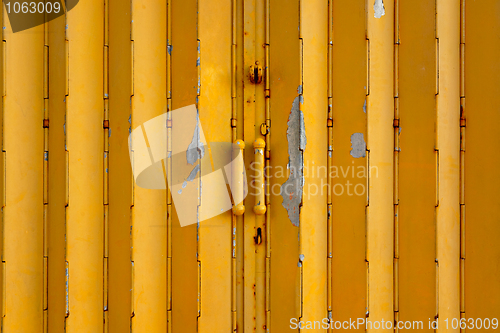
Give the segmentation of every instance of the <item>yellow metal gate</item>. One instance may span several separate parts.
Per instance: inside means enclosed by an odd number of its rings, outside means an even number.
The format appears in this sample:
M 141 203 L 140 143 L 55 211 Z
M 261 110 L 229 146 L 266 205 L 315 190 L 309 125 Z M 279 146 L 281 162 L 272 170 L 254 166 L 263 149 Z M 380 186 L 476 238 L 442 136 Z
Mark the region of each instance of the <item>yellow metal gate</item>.
M 41 3 L 60 3 L 64 14 L 54 18 L 40 11 L 25 19 L 22 2 L 4 1 L 0 55 L 1 126 L 0 199 L 2 208 L 0 285 L 1 331 L 7 333 L 145 332 L 202 333 L 214 332 L 365 331 L 477 332 L 497 329 L 500 316 L 500 176 L 498 171 L 500 71 L 500 1 L 492 0 L 88 0 L 59 2 L 46 0 Z M 141 163 L 155 163 L 164 180 L 172 176 L 177 114 L 185 116 L 195 109 L 193 144 L 183 156 L 193 153 L 196 178 L 190 176 L 175 190 L 141 186 L 135 172 Z M 217 143 L 234 143 L 233 154 L 243 153 L 244 166 L 235 162 L 225 175 L 227 186 L 211 191 L 206 170 L 215 170 Z M 193 185 L 196 192 L 195 210 L 181 208 L 174 200 Z M 231 192 L 230 207 L 204 220 L 200 214 L 217 206 Z M 151 135 L 153 119 L 161 119 L 160 138 Z M 12 20 L 22 19 L 30 27 L 19 31 Z M 183 213 L 198 217 L 195 223 L 182 223 Z M 235 200 L 248 188 L 245 201 Z

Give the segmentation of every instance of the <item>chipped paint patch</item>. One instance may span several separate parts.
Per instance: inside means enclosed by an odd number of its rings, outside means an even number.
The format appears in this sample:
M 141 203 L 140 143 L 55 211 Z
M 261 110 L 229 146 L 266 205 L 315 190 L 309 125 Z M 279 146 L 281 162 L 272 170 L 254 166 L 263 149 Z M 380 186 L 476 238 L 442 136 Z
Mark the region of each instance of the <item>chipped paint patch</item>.
M 299 107 L 300 98 L 296 97 L 294 100 L 288 122 L 287 136 L 288 146 L 289 162 L 288 166 L 290 173 L 288 180 L 281 186 L 280 193 L 283 198 L 283 207 L 287 210 L 289 219 L 294 226 L 299 226 L 300 220 L 300 207 L 302 200 L 302 194 L 304 182 L 303 169 L 303 155 L 307 142 L 305 131 L 304 118 L 303 114 Z
M 385 9 L 384 5 L 383 0 L 375 0 L 374 7 L 374 17 L 376 18 L 380 18 L 385 15 Z
M 302 263 L 304 260 L 304 255 L 302 254 L 299 255 L 298 267 L 302 267 Z
M 178 192 L 178 194 L 182 194 L 182 189 L 186 188 L 187 186 L 187 182 L 191 182 L 193 181 L 200 170 L 200 166 L 201 165 L 197 164 L 190 173 L 186 180 L 182 183 L 182 187 Z
M 350 139 L 351 141 L 351 148 L 350 155 L 354 157 L 355 158 L 365 157 L 366 155 L 366 143 L 364 139 L 364 134 L 362 133 L 356 133 L 352 134 Z
M 367 106 L 366 97 L 364 103 L 363 108 L 363 112 L 366 113 L 366 104 Z
M 190 173 L 187 179 L 187 181 L 192 182 L 195 178 L 200 169 L 200 166 L 201 165 L 197 164 Z
M 301 85 L 299 85 L 297 89 L 297 92 L 299 96 L 298 95 L 300 103 L 301 104 L 305 103 L 304 102 L 303 93 L 303 86 Z
M 190 143 L 186 152 L 186 158 L 188 163 L 192 165 L 199 159 L 203 158 L 204 154 L 205 153 L 203 144 L 200 140 L 199 120 L 197 114 L 197 118 L 196 125 L 191 143 Z

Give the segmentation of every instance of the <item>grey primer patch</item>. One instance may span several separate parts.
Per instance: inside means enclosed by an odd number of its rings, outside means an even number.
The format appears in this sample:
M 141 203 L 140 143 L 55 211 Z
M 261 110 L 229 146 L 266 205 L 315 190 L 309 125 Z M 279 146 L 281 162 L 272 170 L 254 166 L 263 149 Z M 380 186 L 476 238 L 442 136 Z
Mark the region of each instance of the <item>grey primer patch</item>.
M 380 18 L 385 15 L 385 10 L 383 0 L 375 0 L 374 7 L 374 17 L 376 18 Z
M 366 113 L 366 103 L 367 105 L 366 101 L 366 97 L 364 103 L 363 108 L 363 112 Z
M 283 198 L 283 206 L 288 212 L 288 217 L 294 226 L 299 226 L 300 218 L 300 206 L 302 199 L 302 194 L 304 182 L 303 173 L 303 152 L 305 149 L 307 141 L 306 138 L 303 114 L 299 107 L 299 97 L 295 97 L 288 121 L 287 137 L 288 145 L 289 162 L 288 166 L 290 170 L 290 175 L 287 181 L 281 186 L 280 193 Z
M 304 255 L 302 254 L 300 254 L 299 258 L 298 267 L 302 267 L 302 263 L 304 259 Z
M 355 158 L 365 157 L 366 155 L 366 144 L 365 142 L 363 133 L 355 133 L 353 134 L 352 134 L 350 139 L 351 141 L 351 146 L 352 148 L 349 154 Z
M 192 182 L 195 178 L 200 169 L 200 166 L 201 165 L 197 164 L 190 173 L 187 179 L 187 181 Z
M 186 188 L 187 184 L 187 182 L 192 182 L 195 178 L 200 169 L 200 165 L 198 164 L 197 164 L 190 173 L 187 179 L 183 182 L 182 187 L 182 189 Z M 181 189 L 180 191 L 182 191 Z
M 183 189 L 187 187 L 187 182 L 191 182 L 193 181 L 200 170 L 200 166 L 201 165 L 197 164 L 190 173 L 187 179 L 183 182 L 182 187 L 178 192 L 178 194 L 182 194 L 182 189 Z
M 197 117 L 196 126 L 194 131 L 192 140 L 188 147 L 187 151 L 186 152 L 186 158 L 188 163 L 192 165 L 199 159 L 203 158 L 204 154 L 204 149 L 203 145 L 200 141 L 199 134 L 199 120 L 197 115 Z

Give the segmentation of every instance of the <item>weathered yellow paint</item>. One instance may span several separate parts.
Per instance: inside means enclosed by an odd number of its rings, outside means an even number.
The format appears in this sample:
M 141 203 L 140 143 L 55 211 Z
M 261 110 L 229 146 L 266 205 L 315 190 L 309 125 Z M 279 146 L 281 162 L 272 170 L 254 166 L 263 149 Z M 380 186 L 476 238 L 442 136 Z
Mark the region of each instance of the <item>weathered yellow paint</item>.
M 44 116 L 43 75 L 44 25 L 13 34 L 6 15 L 4 15 L 6 29 L 4 33 L 6 66 L 4 75 L 9 78 L 6 82 L 3 104 L 3 144 L 5 164 L 5 183 L 6 193 L 3 214 L 3 249 L 2 257 L 3 265 L 4 301 L 2 329 L 6 332 L 33 331 L 43 331 L 43 169 L 44 147 L 43 114 Z
M 265 163 L 265 141 L 259 138 L 253 142 L 254 149 L 255 161 L 254 167 L 256 171 L 256 176 L 253 188 L 256 196 L 254 210 L 256 222 L 256 234 L 254 240 L 256 247 L 256 279 L 255 283 L 256 309 L 256 332 L 266 332 L 266 281 L 266 226 L 265 222 L 267 206 L 265 204 L 265 175 L 264 171 Z
M 104 110 L 103 87 L 103 17 L 104 9 L 102 0 L 79 3 L 78 7 L 68 13 L 66 20 L 67 28 L 66 32 L 69 56 L 68 65 L 70 76 L 68 89 L 69 93 L 66 102 L 66 146 L 68 157 L 68 192 L 69 202 L 66 212 L 66 259 L 68 267 L 69 311 L 66 321 L 66 332 L 98 331 L 103 329 L 103 226 L 104 218 L 103 195 L 103 171 L 104 137 L 103 124 Z M 89 20 L 95 23 L 89 25 Z
M 246 147 L 253 147 L 250 149 L 245 149 L 245 166 L 249 173 L 248 180 L 250 188 L 258 175 L 256 171 L 251 169 L 251 163 L 255 161 L 253 142 L 258 138 L 259 134 L 256 124 L 264 120 L 262 112 L 258 114 L 256 103 L 256 96 L 259 88 L 250 81 L 249 72 L 249 68 L 254 65 L 257 60 L 256 49 L 256 3 L 258 0 L 243 1 L 242 7 L 243 25 L 243 59 L 241 73 L 241 84 L 243 87 L 243 138 Z M 243 331 L 253 332 L 256 331 L 256 319 L 257 315 L 256 308 L 256 276 L 257 276 L 255 239 L 257 227 L 257 220 L 253 208 L 257 203 L 257 199 L 255 195 L 245 198 L 245 206 L 252 207 L 245 212 L 243 216 L 243 304 Z
M 497 128 L 500 121 L 496 108 L 500 71 L 495 55 L 500 51 L 498 15 L 500 7 L 495 1 L 407 0 L 385 1 L 179 0 L 143 1 L 94 0 L 81 2 L 65 16 L 22 32 L 12 33 L 6 12 L 0 56 L 1 126 L 0 201 L 2 205 L 0 297 L 2 327 L 5 332 L 208 332 L 291 332 L 291 318 L 320 323 L 327 317 L 333 323 L 365 317 L 371 321 L 422 321 L 427 332 L 429 319 L 440 318 L 440 331 L 459 331 L 445 325 L 444 319 L 500 318 L 499 272 L 493 260 L 499 256 L 497 215 L 500 181 L 496 173 Z M 209 155 L 211 142 L 238 143 L 234 151 L 243 151 L 249 194 L 241 204 L 197 225 L 180 227 L 178 212 L 169 191 L 144 189 L 133 182 L 128 143 L 129 132 L 155 116 L 193 104 L 197 105 Z M 287 131 L 300 134 L 288 121 L 294 100 L 299 101 L 307 142 L 302 151 L 305 172 L 299 226 L 291 224 L 279 190 L 291 172 Z M 211 192 L 198 180 L 202 190 L 199 211 L 220 199 L 226 188 Z M 232 191 L 243 192 L 242 165 L 236 164 L 226 180 L 232 182 Z M 262 82 L 251 82 L 249 67 L 262 68 Z M 201 169 L 211 169 L 211 159 L 205 159 Z M 323 330 L 313 324 L 305 324 L 308 331 Z M 172 122 L 167 121 L 167 132 L 172 133 Z M 173 167 L 165 163 L 167 176 Z
M 232 142 L 232 134 L 230 123 L 232 112 L 231 83 L 231 59 L 232 27 L 231 0 L 211 0 L 198 3 L 198 36 L 200 43 L 200 65 L 199 69 L 200 91 L 198 110 L 205 137 L 208 143 L 213 142 Z M 201 267 L 201 296 L 201 312 L 198 321 L 198 332 L 217 332 L 230 331 L 232 327 L 231 294 L 232 222 L 232 211 L 227 211 L 215 217 L 200 222 L 198 232 L 199 236 L 198 249 L 198 256 Z M 204 191 L 201 183 L 201 211 L 210 203 L 211 199 L 223 193 Z M 206 159 L 201 162 L 201 170 L 207 169 L 211 170 L 210 161 Z M 209 146 L 207 153 L 211 154 Z M 221 188 L 220 191 L 228 191 Z
M 109 165 L 108 169 L 109 179 L 109 196 L 108 241 L 109 245 L 108 272 L 108 304 L 107 308 L 110 333 L 121 333 L 130 329 L 131 311 L 131 283 L 132 273 L 130 237 L 132 197 L 133 190 L 132 169 L 122 167 L 130 163 L 128 141 L 131 112 L 130 106 L 132 78 L 130 36 L 131 7 L 123 5 L 121 0 L 109 0 L 109 6 L 108 12 L 109 18 L 109 84 Z
M 255 219 L 255 234 L 254 238 L 255 250 L 255 321 L 255 333 L 263 333 L 268 330 L 266 320 L 267 316 L 266 309 L 267 300 L 266 273 L 267 241 L 267 206 L 271 202 L 265 199 L 266 188 L 265 183 L 265 171 L 260 176 L 256 170 L 258 178 L 262 177 L 262 191 L 259 190 L 259 181 L 254 182 L 255 188 L 249 187 L 255 197 L 254 207 Z M 262 75 L 266 75 L 266 71 L 265 67 L 269 65 L 266 56 L 266 50 L 267 32 L 269 28 L 269 23 L 266 6 L 267 1 L 263 0 L 255 0 L 249 3 L 253 3 L 255 12 L 255 28 L 253 44 L 255 48 L 254 59 L 254 64 L 248 63 L 249 69 L 253 65 L 257 68 L 263 68 Z M 262 166 L 266 166 L 265 157 L 266 151 L 271 148 L 265 146 L 267 138 L 262 138 L 263 134 L 260 129 L 262 125 L 267 123 L 267 110 L 268 101 L 265 97 L 266 82 L 263 78 L 260 82 L 255 85 L 255 125 L 254 129 L 255 133 L 254 150 L 254 161 L 257 166 L 260 162 Z
M 465 36 L 465 93 L 466 107 L 463 111 L 463 117 L 466 121 L 464 144 L 465 148 L 465 238 L 465 318 L 500 318 L 500 285 L 498 281 L 500 267 L 496 261 L 500 254 L 498 243 L 500 235 L 500 224 L 498 220 L 500 209 L 498 202 L 500 195 L 500 176 L 498 172 L 498 158 L 495 153 L 500 147 L 500 142 L 497 135 L 500 122 L 500 115 L 496 98 L 500 93 L 500 64 L 496 56 L 500 50 L 500 22 L 497 18 L 500 13 L 500 3 L 496 1 L 486 1 L 478 2 L 466 1 L 465 6 Z M 486 329 L 468 329 L 467 332 L 482 332 Z
M 243 70 L 239 69 L 243 61 L 242 52 L 237 47 L 243 37 L 242 28 L 242 1 L 232 0 L 232 33 L 231 56 L 231 88 L 232 116 L 231 123 L 233 144 L 237 145 L 232 152 L 244 155 L 245 142 L 241 139 L 243 139 L 242 125 L 243 121 L 242 113 L 243 109 L 240 96 L 243 89 L 242 84 L 239 84 Z M 244 201 L 239 202 L 233 198 L 232 235 L 232 242 L 231 293 L 232 327 L 233 331 L 237 331 L 239 327 L 243 327 L 243 271 L 243 241 L 243 215 L 246 210 L 244 205 Z M 245 162 L 242 160 L 234 164 L 232 171 L 233 191 L 239 194 L 243 194 L 246 179 L 242 176 L 245 169 Z
M 331 75 L 332 85 L 332 113 L 333 125 L 332 164 L 326 175 L 332 178 L 330 187 L 332 207 L 331 211 L 332 229 L 329 234 L 333 247 L 331 255 L 332 259 L 331 271 L 332 279 L 331 303 L 333 320 L 344 321 L 350 318 L 364 318 L 366 311 L 366 287 L 365 240 L 366 225 L 365 210 L 367 198 L 367 178 L 363 174 L 366 169 L 368 157 L 353 157 L 350 153 L 354 148 L 350 137 L 355 133 L 362 133 L 365 141 L 367 128 L 366 119 L 367 62 L 365 1 L 333 1 L 333 37 L 332 58 L 333 66 Z M 365 331 L 363 326 L 359 331 Z
M 49 81 L 48 110 L 49 127 L 48 168 L 49 172 L 48 179 L 49 183 L 48 196 L 48 278 L 48 332 L 63 333 L 64 329 L 66 313 L 66 297 L 65 250 L 66 244 L 65 240 L 66 226 L 65 216 L 66 210 L 66 180 L 65 121 L 66 107 L 65 98 L 67 86 L 66 73 L 66 41 L 65 16 L 60 17 L 47 23 L 49 46 L 48 56 L 49 66 Z
M 367 304 L 368 320 L 373 321 L 393 321 L 394 317 L 393 306 L 393 239 L 394 233 L 393 180 L 393 140 L 394 98 L 393 90 L 394 80 L 393 58 L 394 40 L 394 3 L 384 1 L 385 14 L 379 18 L 375 17 L 374 6 L 367 6 L 367 29 L 369 53 L 367 109 L 367 127 L 368 173 L 372 174 L 369 179 L 367 217 L 367 266 L 368 300 Z M 394 331 L 390 329 L 368 329 L 369 332 Z
M 300 269 L 297 264 L 299 260 L 299 244 L 298 240 L 299 228 L 293 225 L 288 218 L 287 210 L 282 208 L 282 200 L 279 196 L 280 187 L 288 178 L 286 167 L 289 160 L 288 151 L 288 143 L 286 139 L 287 121 L 294 100 L 297 96 L 297 89 L 300 84 L 300 61 L 299 34 L 297 28 L 299 24 L 299 1 L 293 0 L 270 0 L 270 58 L 270 88 L 272 95 L 270 102 L 271 136 L 272 140 L 270 166 L 272 177 L 268 179 L 270 186 L 271 200 L 273 204 L 270 210 L 271 233 L 270 282 L 270 327 L 272 332 L 283 332 L 290 331 L 290 318 L 300 318 Z M 279 174 L 280 168 L 285 171 Z M 274 246 L 281 243 L 283 246 Z
M 454 1 L 438 0 L 436 4 L 437 18 L 437 37 L 439 41 L 438 65 L 439 75 L 439 92 L 436 97 L 437 113 L 437 148 L 439 152 L 439 164 L 438 185 L 439 201 L 436 209 L 437 247 L 437 258 L 439 266 L 438 277 L 438 313 L 441 320 L 448 318 L 460 318 L 460 294 L 459 290 L 460 282 L 460 212 L 459 189 L 460 176 L 459 172 L 460 162 L 460 69 L 460 51 L 458 46 L 460 42 L 460 4 Z M 439 330 L 445 332 L 457 332 L 460 330 L 441 326 Z
M 172 289 L 171 311 L 172 315 L 172 332 L 196 333 L 197 327 L 198 307 L 199 303 L 198 294 L 199 279 L 198 272 L 198 261 L 197 225 L 192 225 L 181 227 L 179 223 L 175 206 L 170 204 L 172 215 L 170 220 L 172 233 L 169 258 L 171 257 L 172 267 L 172 278 L 169 282 Z M 198 69 L 196 65 L 198 56 L 197 13 L 197 1 L 187 1 L 177 2 L 170 0 L 172 13 L 169 15 L 172 19 L 171 26 L 171 63 L 171 86 L 172 92 L 171 111 L 196 103 L 198 83 Z
M 135 185 L 134 190 L 134 206 L 132 210 L 132 234 L 133 314 L 131 327 L 134 332 L 165 332 L 167 328 L 167 301 L 166 297 L 167 287 L 167 200 L 165 191 L 146 189 Z M 134 94 L 132 98 L 132 128 L 136 128 L 148 120 L 166 112 L 167 108 L 166 87 L 166 53 L 167 49 L 166 26 L 166 1 L 150 2 L 139 0 L 132 0 L 133 36 L 133 78 Z
M 2 29 L 2 42 L 0 52 L 0 91 L 2 99 L 0 104 L 0 145 L 1 149 L 0 156 L 0 205 L 1 209 L 0 216 L 0 257 L 2 262 L 0 264 L 0 325 L 3 325 L 3 320 L 5 313 L 5 283 L 4 276 L 5 278 L 4 251 L 5 247 L 4 234 L 4 228 L 5 222 L 4 218 L 5 200 L 5 187 L 6 183 L 5 172 L 4 134 L 3 128 L 4 118 L 4 112 L 3 112 L 5 101 L 5 72 L 6 68 L 5 63 L 5 52 L 4 29 Z M 3 27 L 6 23 L 4 19 L 3 20 L 5 10 L 2 7 L 2 15 L 0 18 Z
M 435 4 L 435 0 L 425 0 L 414 2 L 401 0 L 399 6 L 400 24 L 399 69 L 399 149 L 399 271 L 399 321 L 413 320 L 427 323 L 429 318 L 433 318 L 437 315 L 436 300 L 436 232 L 435 228 L 436 184 L 436 171 L 435 132 L 436 114 L 435 110 L 436 76 Z M 435 331 L 424 324 L 423 331 Z
M 327 299 L 326 295 L 327 287 L 327 193 L 321 190 L 326 180 L 326 175 L 318 175 L 319 171 L 316 166 L 327 165 L 327 153 L 328 149 L 326 123 L 328 113 L 327 74 L 328 36 L 327 26 L 328 18 L 328 5 L 326 1 L 314 0 L 307 3 L 300 1 L 300 30 L 302 54 L 302 84 L 300 104 L 300 108 L 304 115 L 305 134 L 307 138 L 307 144 L 303 152 L 304 164 L 316 172 L 304 172 L 304 183 L 300 221 L 300 252 L 302 265 L 301 306 L 302 319 L 306 321 L 316 321 L 327 317 Z M 313 329 L 318 332 L 323 329 Z
M 244 2 L 233 0 L 233 17 L 232 56 L 234 56 L 232 67 L 233 72 L 232 74 L 234 82 L 234 91 L 232 91 L 232 112 L 236 122 L 235 127 L 233 127 L 233 140 L 236 139 L 242 140 L 244 145 L 246 146 L 244 135 L 244 111 L 247 103 L 244 98 L 245 86 L 243 82 L 246 77 L 246 71 L 243 65 L 245 61 L 244 56 L 244 48 L 240 46 L 243 45 L 245 40 L 244 11 Z M 236 226 L 235 244 L 232 245 L 235 247 L 236 264 L 235 271 L 236 277 L 232 277 L 236 285 L 233 289 L 234 294 L 232 299 L 236 298 L 236 302 L 233 306 L 236 310 L 236 323 L 234 323 L 238 332 L 244 331 L 245 309 L 246 305 L 244 295 L 246 288 L 244 281 L 245 251 L 244 241 L 245 237 L 245 217 L 243 215 L 237 217 L 235 222 Z M 246 149 L 243 150 L 244 162 L 244 168 L 247 161 L 245 153 Z M 249 201 L 245 200 L 243 205 L 248 205 Z

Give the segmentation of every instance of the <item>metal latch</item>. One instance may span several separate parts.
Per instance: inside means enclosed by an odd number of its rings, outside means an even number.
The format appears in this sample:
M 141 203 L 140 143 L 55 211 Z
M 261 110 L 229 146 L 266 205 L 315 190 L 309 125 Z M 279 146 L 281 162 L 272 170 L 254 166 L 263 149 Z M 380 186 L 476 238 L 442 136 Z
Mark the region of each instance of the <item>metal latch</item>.
M 260 131 L 263 136 L 267 135 L 269 132 L 269 128 L 266 123 L 262 123 L 260 127 Z
M 256 60 L 255 65 L 251 65 L 249 69 L 249 77 L 251 82 L 255 84 L 258 84 L 262 82 L 262 67 L 260 66 L 258 60 L 257 62 Z
M 259 227 L 256 232 L 256 236 L 254 236 L 254 240 L 256 245 L 260 245 L 262 242 L 262 229 Z

